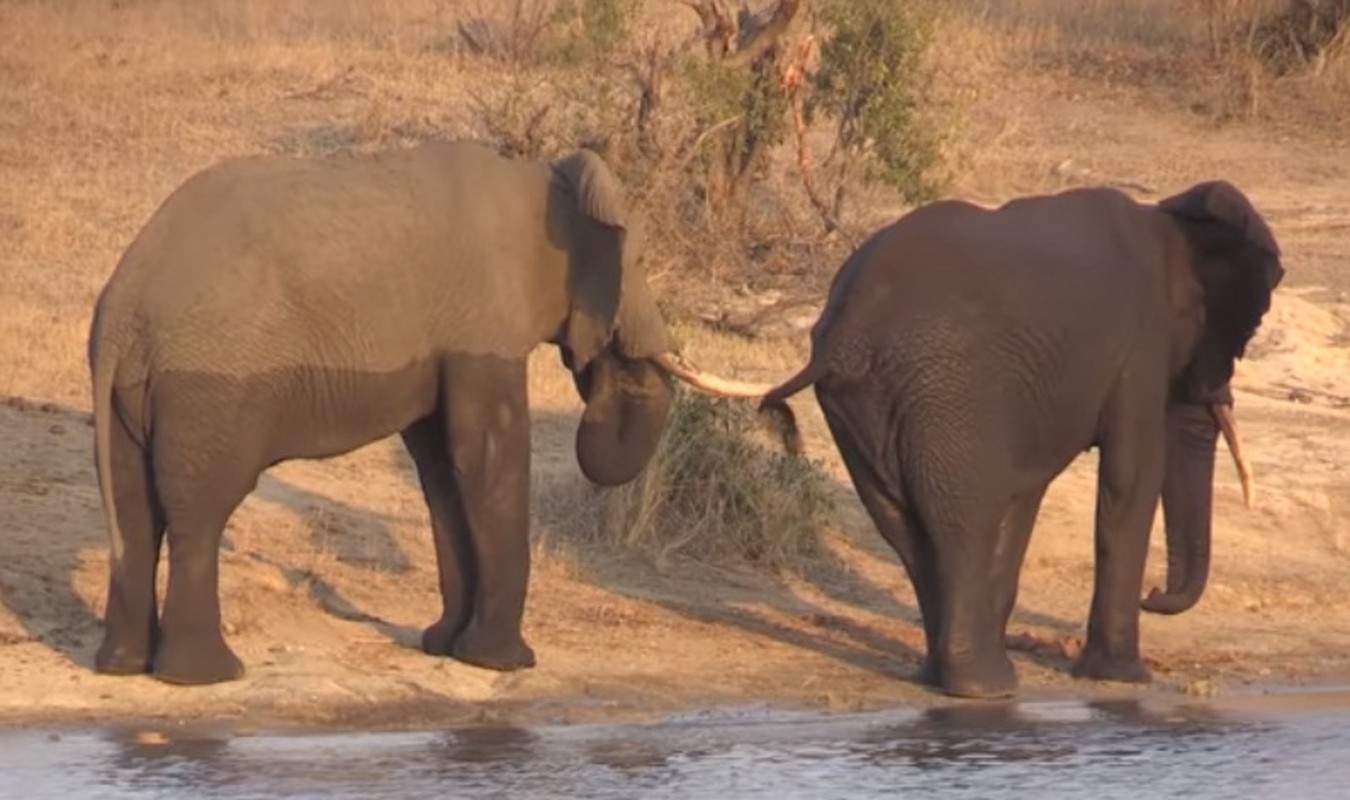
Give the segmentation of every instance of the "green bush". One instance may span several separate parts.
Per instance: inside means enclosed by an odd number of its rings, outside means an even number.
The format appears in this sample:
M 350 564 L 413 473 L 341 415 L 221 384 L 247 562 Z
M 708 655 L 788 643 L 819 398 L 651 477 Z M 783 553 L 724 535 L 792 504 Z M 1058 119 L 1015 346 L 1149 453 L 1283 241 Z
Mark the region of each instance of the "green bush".
M 940 188 L 929 175 L 939 159 L 940 136 L 921 114 L 929 79 L 923 60 L 934 34 L 934 18 L 927 4 L 904 0 L 819 0 L 819 16 L 829 32 L 821 47 L 820 68 L 807 108 L 812 117 L 823 112 L 838 122 L 838 144 L 861 160 L 867 178 L 891 186 L 911 203 L 932 200 Z

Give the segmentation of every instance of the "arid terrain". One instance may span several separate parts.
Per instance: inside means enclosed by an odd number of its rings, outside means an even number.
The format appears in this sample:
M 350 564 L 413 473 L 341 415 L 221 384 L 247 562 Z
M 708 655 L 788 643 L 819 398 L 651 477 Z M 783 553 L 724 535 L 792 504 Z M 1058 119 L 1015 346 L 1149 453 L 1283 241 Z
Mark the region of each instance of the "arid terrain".
M 633 717 L 736 703 L 843 710 L 946 701 L 910 680 L 923 648 L 912 591 L 897 561 L 861 513 L 809 392 L 794 400 L 810 453 L 833 475 L 841 509 L 817 559 L 783 572 L 609 548 L 576 533 L 596 493 L 583 482 L 570 448 L 580 405 L 554 350 L 540 347 L 533 364 L 535 564 L 524 626 L 540 660 L 537 669 L 503 675 L 425 656 L 416 647 L 421 628 L 438 614 L 434 559 L 424 507 L 408 460 L 394 439 L 327 462 L 291 462 L 271 470 L 230 522 L 221 564 L 226 635 L 249 669 L 243 681 L 192 689 L 93 673 L 107 571 L 105 524 L 94 477 L 85 337 L 95 296 L 126 244 L 164 196 L 192 172 L 230 154 L 294 150 L 296 140 L 343 136 L 395 145 L 420 135 L 478 136 L 463 106 L 466 92 L 495 78 L 492 69 L 437 45 L 451 33 L 458 3 L 174 3 L 129 1 L 0 4 L 0 686 L 0 722 L 229 719 L 244 724 L 417 725 L 503 717 L 562 720 Z M 951 148 L 952 194 L 993 205 L 1016 195 L 1100 182 L 1127 182 L 1140 200 L 1155 200 L 1200 180 L 1222 176 L 1245 190 L 1266 217 L 1285 252 L 1286 279 L 1235 377 L 1237 415 L 1259 486 L 1256 509 L 1246 510 L 1226 452 L 1217 461 L 1212 579 L 1200 605 L 1178 617 L 1144 616 L 1142 643 L 1157 680 L 1144 691 L 1070 680 L 1065 669 L 1084 629 L 1091 589 L 1095 454 L 1084 454 L 1050 490 L 1033 536 L 1012 631 L 1024 696 L 1131 691 L 1178 697 L 1226 695 L 1307 685 L 1350 684 L 1350 117 L 1345 74 L 1268 88 L 1256 115 L 1221 115 L 1212 97 L 1196 101 L 1129 48 L 1087 24 L 1058 26 L 1028 0 L 1004 15 L 968 10 L 940 33 L 938 62 L 965 111 Z M 805 328 L 749 340 L 682 325 L 683 349 L 706 366 L 747 379 L 775 381 L 793 372 L 808 353 Z M 1125 26 L 1173 5 L 1134 0 L 1134 18 L 1089 2 L 1080 13 Z M 1146 579 L 1153 586 L 1163 570 L 1160 519 Z M 657 272 L 656 291 L 672 296 L 682 290 Z M 878 206 L 878 221 L 899 212 Z

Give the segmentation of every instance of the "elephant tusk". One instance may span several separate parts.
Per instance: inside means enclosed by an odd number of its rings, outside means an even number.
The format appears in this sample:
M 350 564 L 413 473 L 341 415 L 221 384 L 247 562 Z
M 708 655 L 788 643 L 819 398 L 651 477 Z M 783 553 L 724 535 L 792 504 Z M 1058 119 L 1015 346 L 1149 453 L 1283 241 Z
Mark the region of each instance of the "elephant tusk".
M 1249 508 L 1254 508 L 1256 490 L 1251 463 L 1244 457 L 1241 441 L 1231 406 L 1221 403 L 1211 404 L 1211 410 L 1218 423 L 1235 463 L 1241 483 L 1245 505 Z
M 729 398 L 758 398 L 768 393 L 774 386 L 768 384 L 758 384 L 729 379 L 708 373 L 691 364 L 678 354 L 671 352 L 655 355 L 652 360 L 665 371 L 694 387 L 712 394 Z

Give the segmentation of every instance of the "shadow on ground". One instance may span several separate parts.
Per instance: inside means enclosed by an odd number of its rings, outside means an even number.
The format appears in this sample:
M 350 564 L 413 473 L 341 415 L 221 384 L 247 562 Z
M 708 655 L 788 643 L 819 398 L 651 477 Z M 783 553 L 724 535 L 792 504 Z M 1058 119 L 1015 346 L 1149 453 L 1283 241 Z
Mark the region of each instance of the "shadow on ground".
M 97 485 L 92 448 L 92 418 L 87 411 L 40 400 L 6 396 L 0 404 L 0 514 L 0 601 L 19 627 L 0 625 L 0 646 L 38 640 L 74 663 L 90 669 L 102 631 L 102 585 L 94 607 L 76 590 L 77 575 L 90 556 L 106 560 L 106 523 Z M 271 473 L 264 473 L 251 499 L 284 506 L 303 521 L 312 548 L 333 554 L 337 560 L 358 568 L 403 574 L 413 569 L 392 531 L 392 517 L 293 484 Z M 408 646 L 417 646 L 421 631 L 387 623 L 347 602 L 335 588 L 300 565 L 273 563 L 292 587 L 306 591 L 317 605 L 340 617 L 371 623 L 380 633 Z M 223 550 L 232 550 L 231 537 L 226 535 Z

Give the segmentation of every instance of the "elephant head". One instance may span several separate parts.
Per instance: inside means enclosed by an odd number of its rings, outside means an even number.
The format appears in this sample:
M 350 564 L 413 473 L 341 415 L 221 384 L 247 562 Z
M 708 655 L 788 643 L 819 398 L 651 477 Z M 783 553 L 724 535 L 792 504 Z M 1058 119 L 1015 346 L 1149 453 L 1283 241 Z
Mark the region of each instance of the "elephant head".
M 770 387 L 722 379 L 694 367 L 677 354 L 661 313 L 649 289 L 642 266 L 642 232 L 640 217 L 628 210 L 620 184 L 599 156 L 588 150 L 580 150 L 553 162 L 554 188 L 569 212 L 558 216 L 566 219 L 564 236 L 568 244 L 570 310 L 556 341 L 586 407 L 577 432 L 576 451 L 581 471 L 596 484 L 614 486 L 633 480 L 646 465 L 660 441 L 673 402 L 673 376 L 701 390 L 727 397 L 759 397 Z
M 1237 465 L 1247 505 L 1254 501 L 1254 485 L 1232 412 L 1231 380 L 1235 360 L 1241 357 L 1270 306 L 1271 296 L 1284 274 L 1278 246 L 1271 231 L 1247 198 L 1227 181 L 1204 182 L 1159 203 L 1159 208 L 1182 233 L 1181 257 L 1174 260 L 1173 289 L 1178 335 L 1174 338 L 1173 377 L 1167 412 L 1166 470 L 1162 496 L 1168 556 L 1166 591 L 1154 588 L 1142 604 L 1145 611 L 1174 614 L 1189 609 L 1199 600 L 1207 581 L 1210 560 L 1213 463 L 1218 434 L 1222 432 Z

